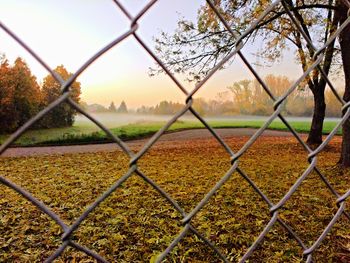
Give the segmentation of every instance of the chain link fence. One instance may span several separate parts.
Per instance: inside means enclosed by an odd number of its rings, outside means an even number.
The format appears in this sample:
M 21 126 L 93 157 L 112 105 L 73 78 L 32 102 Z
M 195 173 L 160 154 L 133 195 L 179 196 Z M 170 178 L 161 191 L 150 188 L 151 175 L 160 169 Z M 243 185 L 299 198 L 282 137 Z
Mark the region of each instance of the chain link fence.
M 191 219 L 196 215 L 211 198 L 216 191 L 229 179 L 234 172 L 238 172 L 243 180 L 247 181 L 254 190 L 268 205 L 271 216 L 270 220 L 258 237 L 239 261 L 244 263 L 259 245 L 270 230 L 276 224 L 280 224 L 297 242 L 302 248 L 306 262 L 312 262 L 313 253 L 320 245 L 342 214 L 350 221 L 350 216 L 345 210 L 345 203 L 350 194 L 350 189 L 343 195 L 338 194 L 325 177 L 316 166 L 318 155 L 330 141 L 350 115 L 350 102 L 345 102 L 337 92 L 332 83 L 320 66 L 324 57 L 324 53 L 328 45 L 339 36 L 341 32 L 350 22 L 349 11 L 347 19 L 327 41 L 322 48 L 317 49 L 292 12 L 287 0 L 278 0 L 271 3 L 243 34 L 238 35 L 233 31 L 224 17 L 213 2 L 209 0 L 205 1 L 215 13 L 226 29 L 237 39 L 235 49 L 229 54 L 210 71 L 205 78 L 200 81 L 191 92 L 187 92 L 177 79 L 138 34 L 138 22 L 142 16 L 150 10 L 157 0 L 150 1 L 136 16 L 132 16 L 118 0 L 113 1 L 130 21 L 130 28 L 123 34 L 97 52 L 69 79 L 65 81 L 45 63 L 44 59 L 40 57 L 13 32 L 4 24 L 0 21 L 0 27 L 26 50 L 61 84 L 62 93 L 60 97 L 30 120 L 9 137 L 0 147 L 0 155 L 17 139 L 35 123 L 46 114 L 60 104 L 65 102 L 89 119 L 103 130 L 130 158 L 128 171 L 92 204 L 88 207 L 72 225 L 66 225 L 60 217 L 47 206 L 24 189 L 0 175 L 0 182 L 14 190 L 32 203 L 56 222 L 62 229 L 64 233 L 61 238 L 62 244 L 45 262 L 50 262 L 59 257 L 68 246 L 74 247 L 101 262 L 107 262 L 102 256 L 75 242 L 72 239 L 74 233 L 93 210 L 129 178 L 133 176 L 139 176 L 163 196 L 182 216 L 183 229 L 157 259 L 157 263 L 163 261 L 172 250 L 185 236 L 188 232 L 192 232 L 217 254 L 224 262 L 228 262 L 226 256 L 210 241 L 195 229 L 191 223 Z M 157 133 L 152 136 L 139 152 L 134 152 L 119 138 L 95 118 L 88 113 L 70 98 L 70 86 L 82 72 L 103 54 L 126 39 L 134 37 L 139 44 L 158 64 L 186 96 L 185 107 L 171 118 Z M 193 210 L 188 213 L 165 191 L 138 168 L 138 161 L 164 133 L 174 123 L 187 112 L 191 112 L 210 132 L 232 158 L 230 168 L 224 175 L 196 206 Z M 234 153 L 210 125 L 200 116 L 193 107 L 193 97 L 204 84 L 211 77 L 228 61 L 235 55 L 239 56 L 269 96 L 274 102 L 274 112 L 262 126 L 245 144 L 238 152 Z M 243 40 L 257 28 L 258 24 L 278 5 L 282 5 L 290 20 L 302 35 L 310 48 L 314 51 L 313 62 L 299 79 L 281 96 L 277 98 L 273 95 L 269 88 L 246 58 L 242 52 Z M 307 152 L 309 165 L 289 190 L 277 204 L 273 203 L 238 165 L 239 159 L 251 146 L 275 119 L 279 118 L 288 128 L 292 134 Z M 281 114 L 283 103 L 287 98 L 310 73 L 317 69 L 343 107 L 344 116 L 319 147 L 313 150 L 303 141 L 299 135 Z M 282 220 L 279 215 L 280 210 L 296 191 L 305 179 L 314 170 L 335 198 L 338 208 L 336 213 L 318 238 L 311 246 L 307 246 L 298 236 L 287 223 Z M 350 2 L 345 0 L 344 4 L 350 8 Z

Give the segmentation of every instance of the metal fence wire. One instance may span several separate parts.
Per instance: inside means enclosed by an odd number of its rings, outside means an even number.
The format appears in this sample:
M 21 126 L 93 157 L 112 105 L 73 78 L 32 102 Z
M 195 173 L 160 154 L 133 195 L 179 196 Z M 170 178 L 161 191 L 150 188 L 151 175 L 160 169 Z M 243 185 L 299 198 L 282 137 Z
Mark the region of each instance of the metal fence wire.
M 188 92 L 153 51 L 149 48 L 138 34 L 138 22 L 142 16 L 150 10 L 157 0 L 150 1 L 136 16 L 132 16 L 118 0 L 113 0 L 117 6 L 130 21 L 130 28 L 123 34 L 97 52 L 77 70 L 71 78 L 65 81 L 46 64 L 44 60 L 40 57 L 13 32 L 5 24 L 0 21 L 0 27 L 34 57 L 61 85 L 62 92 L 61 96 L 12 134 L 0 147 L 0 155 L 18 138 L 43 116 L 60 104 L 64 102 L 69 104 L 80 113 L 84 115 L 103 130 L 130 158 L 128 171 L 119 179 L 104 193 L 91 204 L 72 225 L 66 225 L 60 217 L 47 206 L 24 189 L 0 175 L 0 182 L 14 190 L 32 203 L 56 222 L 62 229 L 64 233 L 61 238 L 62 244 L 45 262 L 50 262 L 59 257 L 68 246 L 74 247 L 101 262 L 107 262 L 102 256 L 73 241 L 73 235 L 80 225 L 95 208 L 110 195 L 124 182 L 132 176 L 139 176 L 163 196 L 182 216 L 183 229 L 157 259 L 157 263 L 163 261 L 172 250 L 188 232 L 192 232 L 217 254 L 224 262 L 228 262 L 226 256 L 210 241 L 195 229 L 191 223 L 191 219 L 198 213 L 220 187 L 237 171 L 243 179 L 247 181 L 254 190 L 267 203 L 271 215 L 271 219 L 257 238 L 239 261 L 243 262 L 247 260 L 275 224 L 280 224 L 297 242 L 302 248 L 306 262 L 312 262 L 313 253 L 320 245 L 342 214 L 350 221 L 350 216 L 345 210 L 345 202 L 350 195 L 350 188 L 344 195 L 340 196 L 316 166 L 318 155 L 330 141 L 350 115 L 350 102 L 345 102 L 337 92 L 332 83 L 320 66 L 323 59 L 325 50 L 330 43 L 339 36 L 341 32 L 350 22 L 349 11 L 347 19 L 328 40 L 323 47 L 317 49 L 292 12 L 287 0 L 274 0 L 243 34 L 237 35 L 212 1 L 208 0 L 206 2 L 215 13 L 228 31 L 237 39 L 235 49 L 213 68 L 202 81 L 198 83 L 192 91 Z M 139 44 L 159 65 L 186 96 L 185 107 L 175 115 L 155 134 L 149 140 L 139 152 L 133 152 L 121 139 L 114 135 L 101 123 L 82 108 L 70 98 L 70 86 L 82 72 L 103 54 L 129 37 L 134 37 Z M 196 206 L 192 211 L 186 213 L 174 199 L 158 185 L 154 182 L 138 168 L 138 161 L 174 122 L 188 111 L 192 113 L 210 132 L 222 146 L 231 155 L 231 163 L 230 168 Z M 223 65 L 235 55 L 239 56 L 269 96 L 274 102 L 273 108 L 274 112 L 263 125 L 245 144 L 237 153 L 233 152 L 230 148 L 197 112 L 193 107 L 193 97 L 209 78 L 213 76 Z M 257 26 L 278 5 L 282 5 L 290 20 L 301 34 L 308 45 L 314 51 L 313 62 L 301 77 L 280 97 L 275 97 L 259 75 L 242 53 L 243 41 L 249 34 L 253 33 Z M 238 160 L 276 118 L 280 119 L 287 127 L 308 154 L 308 167 L 289 190 L 277 204 L 271 202 L 267 197 L 238 165 Z M 313 150 L 309 147 L 281 114 L 283 103 L 287 98 L 313 70 L 318 70 L 342 105 L 342 109 L 345 113 L 341 120 L 318 148 Z M 279 217 L 279 211 L 312 171 L 315 171 L 335 198 L 338 210 L 316 241 L 309 247 L 303 242 L 287 223 Z M 350 7 L 349 1 L 344 0 L 345 4 Z

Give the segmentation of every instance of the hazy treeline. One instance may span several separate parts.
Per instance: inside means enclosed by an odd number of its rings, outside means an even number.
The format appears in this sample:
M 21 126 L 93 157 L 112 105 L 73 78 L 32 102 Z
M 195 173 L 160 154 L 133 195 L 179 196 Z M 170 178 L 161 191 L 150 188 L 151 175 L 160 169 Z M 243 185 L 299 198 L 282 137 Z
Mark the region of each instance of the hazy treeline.
M 142 106 L 136 110 L 136 113 L 143 114 L 148 114 L 165 115 L 169 115 L 174 114 L 181 110 L 184 106 L 185 105 L 177 102 L 167 101 L 161 101 L 160 103 L 153 107 L 153 106 L 150 107 Z
M 61 94 L 61 85 L 50 75 L 44 78 L 42 85 L 39 85 L 35 76 L 31 72 L 28 66 L 22 58 L 17 58 L 12 66 L 3 54 L 0 58 L 0 133 L 11 132 L 17 129 L 43 109 L 58 98 Z M 74 122 L 74 116 L 77 112 L 67 104 L 63 102 L 45 115 L 33 128 L 47 128 L 71 126 Z M 71 97 L 74 101 L 79 102 L 79 98 L 81 91 L 79 82 L 74 82 L 71 87 Z M 66 80 L 72 75 L 61 65 L 54 70 Z
M 125 101 L 122 101 L 117 109 L 113 101 L 108 108 L 102 105 L 96 103 L 92 104 L 87 104 L 86 102 L 82 102 L 80 103 L 83 109 L 89 112 L 94 113 L 128 113 L 129 111 Z
M 203 115 L 211 115 L 215 116 L 220 115 L 235 115 L 234 109 L 234 105 L 232 101 L 224 100 L 207 100 L 203 98 L 194 99 L 193 106 L 197 112 Z M 155 106 L 148 107 L 144 106 L 141 107 L 136 110 L 136 113 L 143 114 L 168 115 L 172 115 L 176 113 L 185 107 L 185 105 L 181 103 L 169 101 L 162 101 Z
M 270 115 L 273 111 L 273 102 L 260 84 L 255 80 L 242 80 L 244 81 L 237 82 L 228 88 L 231 93 L 233 102 L 235 105 L 235 112 L 240 114 L 261 115 Z M 313 96 L 309 89 L 305 86 L 302 85 L 288 96 L 283 105 L 283 113 L 292 116 L 311 116 L 313 112 L 314 104 Z M 279 76 L 269 75 L 264 78 L 265 82 L 272 94 L 277 98 L 283 95 L 293 83 L 293 81 L 284 76 Z M 325 97 L 327 105 L 327 110 L 326 115 L 329 117 L 337 117 L 341 116 L 341 106 L 340 104 L 330 90 L 325 91 Z
M 225 91 L 218 94 L 216 99 L 210 100 L 202 98 L 194 99 L 193 107 L 202 115 L 211 116 L 224 115 L 228 116 L 233 115 L 253 115 L 264 116 L 271 115 L 273 111 L 273 102 L 259 83 L 255 80 L 244 80 L 236 82 Z M 298 90 L 289 95 L 283 106 L 284 108 L 283 113 L 292 116 L 311 116 L 313 112 L 313 97 L 308 88 L 300 87 Z M 169 114 L 174 114 L 184 107 L 185 105 L 181 103 L 169 101 L 162 101 L 155 106 L 148 107 L 144 106 L 137 109 L 136 112 L 142 114 L 154 114 L 158 115 Z M 277 98 L 285 93 L 287 89 L 294 83 L 286 77 L 282 76 L 267 75 L 264 80 L 274 96 Z M 341 117 L 341 108 L 340 104 L 329 89 L 325 93 L 327 108 L 326 116 L 331 117 Z

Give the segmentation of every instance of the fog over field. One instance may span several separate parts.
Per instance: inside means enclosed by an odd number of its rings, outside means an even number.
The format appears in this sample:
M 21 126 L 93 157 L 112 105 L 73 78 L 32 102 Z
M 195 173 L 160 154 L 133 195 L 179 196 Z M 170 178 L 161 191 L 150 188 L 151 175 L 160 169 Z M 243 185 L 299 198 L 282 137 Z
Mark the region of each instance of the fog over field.
M 113 128 L 129 124 L 141 123 L 158 122 L 164 122 L 170 120 L 172 117 L 172 115 L 161 115 L 139 114 L 134 114 L 132 113 L 128 114 L 106 113 L 90 113 L 108 128 Z M 239 115 L 237 116 L 212 116 L 204 117 L 205 120 L 210 121 L 263 121 L 268 119 L 268 116 L 247 116 Z M 82 115 L 77 115 L 75 121 L 74 126 L 84 127 L 89 126 L 96 126 L 88 119 Z M 290 121 L 311 122 L 311 117 L 286 117 L 286 119 Z M 183 121 L 199 121 L 193 116 L 189 115 L 185 115 L 178 120 Z M 326 118 L 325 121 L 340 121 L 340 118 Z M 276 121 L 280 121 L 277 117 Z
M 153 122 L 164 121 L 168 120 L 171 116 L 163 115 L 158 115 L 160 116 L 152 115 L 130 114 L 105 113 L 90 113 L 92 116 L 96 118 L 102 123 L 109 128 L 112 128 L 121 126 L 134 123 L 147 122 Z M 76 117 L 74 125 L 77 126 L 89 126 L 90 124 L 94 125 L 92 122 L 83 115 L 78 114 Z

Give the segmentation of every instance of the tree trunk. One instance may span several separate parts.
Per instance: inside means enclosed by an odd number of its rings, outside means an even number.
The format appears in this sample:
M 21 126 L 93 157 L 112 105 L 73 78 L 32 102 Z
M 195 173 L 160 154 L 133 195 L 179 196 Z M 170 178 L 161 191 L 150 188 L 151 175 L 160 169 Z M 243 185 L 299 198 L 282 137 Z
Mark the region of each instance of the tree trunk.
M 324 92 L 324 88 L 319 86 L 314 88 L 313 90 L 314 104 L 314 109 L 311 127 L 310 130 L 308 137 L 307 142 L 310 145 L 320 145 L 322 142 L 322 137 L 323 123 L 324 121 L 326 108 Z
M 327 83 L 325 79 L 321 74 L 317 74 L 314 79 L 309 81 L 309 86 L 314 96 L 314 110 L 311 127 L 307 141 L 308 145 L 314 145 L 319 146 L 322 142 L 322 138 L 323 124 L 325 116 L 326 107 L 325 100 L 325 94 L 324 94 Z M 326 49 L 325 53 L 324 62 L 322 68 L 326 76 L 329 74 L 331 66 L 334 53 L 334 49 L 335 41 L 332 41 Z M 330 30 L 326 30 L 325 42 L 332 35 L 336 32 L 339 19 L 338 14 L 334 13 L 332 18 L 333 11 L 329 10 L 328 13 L 328 18 L 331 22 Z
M 350 101 L 350 24 L 341 32 L 339 39 L 343 64 L 343 68 L 345 77 L 345 90 L 343 98 L 346 102 Z M 343 124 L 342 148 L 341 153 L 340 164 L 344 167 L 350 167 L 350 118 Z M 339 0 L 338 11 L 340 14 L 340 21 L 341 23 L 345 21 L 347 17 L 347 12 L 348 8 Z
M 339 163 L 340 163 L 342 167 L 347 168 L 345 167 L 350 167 L 350 120 L 348 119 L 343 125 L 343 126 L 342 147 L 340 160 Z

